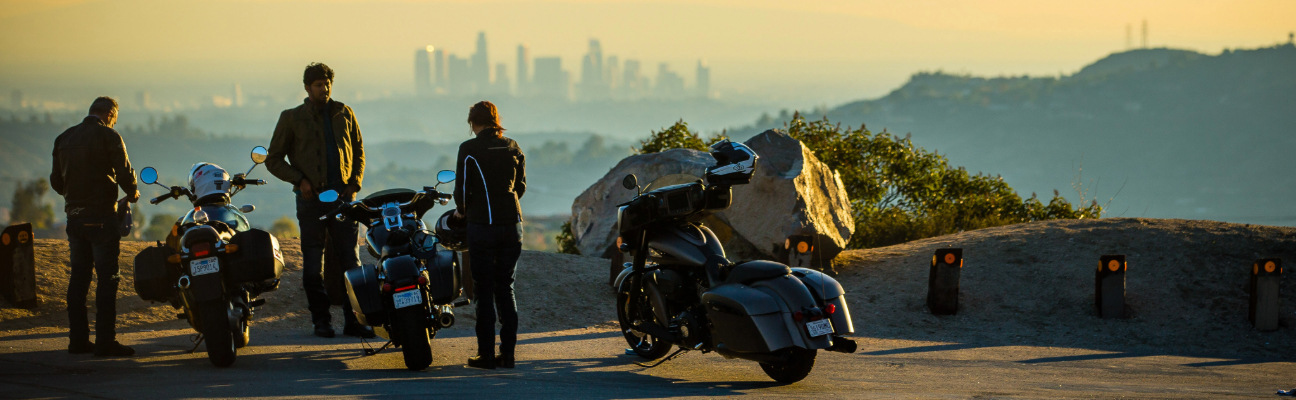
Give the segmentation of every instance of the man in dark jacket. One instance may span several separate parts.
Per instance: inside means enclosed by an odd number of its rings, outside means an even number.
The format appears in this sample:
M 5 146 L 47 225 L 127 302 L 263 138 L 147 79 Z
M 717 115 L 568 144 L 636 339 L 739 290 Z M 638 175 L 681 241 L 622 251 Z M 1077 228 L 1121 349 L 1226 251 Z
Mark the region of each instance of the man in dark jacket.
M 357 237 L 358 229 L 355 222 L 340 222 L 331 218 L 321 221 L 320 217 L 339 206 L 339 202 L 352 200 L 361 187 L 365 164 L 361 133 L 354 112 L 349 107 L 330 98 L 334 72 L 325 64 L 313 63 L 306 68 L 303 80 L 308 95 L 303 105 L 282 112 L 270 143 L 266 165 L 269 171 L 278 178 L 294 185 L 303 254 L 303 281 L 316 335 L 331 338 L 336 334 L 331 325 L 330 297 L 325 285 L 324 262 L 326 244 L 333 256 L 329 261 L 339 263 L 341 271 L 358 265 Z M 348 301 L 343 306 L 344 334 L 368 338 L 375 337 L 372 330 L 359 324 Z M 318 200 L 318 193 L 333 190 L 340 194 L 338 202 L 323 203 Z
M 67 297 L 70 333 L 69 353 L 78 354 L 92 352 L 97 356 L 119 357 L 134 355 L 134 350 L 115 341 L 115 303 L 120 276 L 118 263 L 120 238 L 117 219 L 118 187 L 125 193 L 123 199 L 135 203 L 139 198 L 135 174 L 129 160 L 124 141 L 114 128 L 118 109 L 116 101 L 108 97 L 98 97 L 91 105 L 89 114 L 82 123 L 67 130 L 56 138 L 53 153 L 53 169 L 50 177 L 51 187 L 65 199 L 71 271 Z M 92 275 L 97 275 L 95 342 L 90 342 L 86 302 Z

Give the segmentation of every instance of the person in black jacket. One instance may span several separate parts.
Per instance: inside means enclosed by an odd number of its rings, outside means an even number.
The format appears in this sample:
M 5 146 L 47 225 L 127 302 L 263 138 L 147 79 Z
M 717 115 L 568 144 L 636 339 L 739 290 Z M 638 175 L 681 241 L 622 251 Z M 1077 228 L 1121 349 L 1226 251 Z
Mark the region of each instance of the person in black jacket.
M 458 150 L 454 196 L 457 217 L 466 217 L 468 225 L 467 239 L 477 303 L 476 333 L 478 340 L 478 355 L 468 360 L 468 366 L 490 369 L 498 367 L 513 368 L 517 338 L 518 318 L 513 286 L 516 274 L 516 264 L 521 252 L 522 220 L 519 200 L 526 190 L 525 157 L 515 140 L 503 137 L 496 106 L 486 100 L 471 106 L 468 121 L 475 137 L 462 143 Z M 494 351 L 496 311 L 500 322 L 500 354 L 497 358 Z
M 116 299 L 120 278 L 118 261 L 121 235 L 117 221 L 118 187 L 125 193 L 123 200 L 136 203 L 140 195 L 124 141 L 113 127 L 117 119 L 118 104 L 110 97 L 98 97 L 92 104 L 82 123 L 67 130 L 56 138 L 53 151 L 53 166 L 50 178 L 51 187 L 65 199 L 66 225 L 70 253 L 69 262 L 71 271 L 67 294 L 70 335 L 69 353 L 77 354 L 93 352 L 95 356 L 132 356 L 136 351 L 115 341 Z M 90 342 L 88 315 L 86 303 L 92 275 L 97 275 L 95 334 L 96 342 Z

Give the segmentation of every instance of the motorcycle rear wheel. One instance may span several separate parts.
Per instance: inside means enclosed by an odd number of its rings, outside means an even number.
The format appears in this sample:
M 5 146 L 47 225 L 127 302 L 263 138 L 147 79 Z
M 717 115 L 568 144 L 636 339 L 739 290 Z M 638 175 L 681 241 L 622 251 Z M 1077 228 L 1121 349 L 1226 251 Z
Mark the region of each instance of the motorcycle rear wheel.
M 642 293 L 634 293 L 629 289 L 633 287 L 633 279 L 626 279 L 617 293 L 617 311 L 620 328 L 629 346 L 638 356 L 650 360 L 655 360 L 663 357 L 671 350 L 672 344 L 645 333 L 635 331 L 633 321 L 637 318 L 643 320 L 655 322 L 659 325 L 665 326 L 655 318 L 647 299 Z
M 201 313 L 203 333 L 209 361 L 217 367 L 227 367 L 233 364 L 236 358 L 236 351 L 234 339 L 234 328 L 230 326 L 229 316 L 230 306 L 228 302 L 218 300 L 206 302 L 201 305 Z
M 393 330 L 400 340 L 405 366 L 411 370 L 422 370 L 428 367 L 432 361 L 431 348 L 427 325 L 427 319 L 421 307 L 409 307 L 396 311 L 392 323 Z
M 817 350 L 812 350 L 795 347 L 790 349 L 790 353 L 787 361 L 777 364 L 760 363 L 761 368 L 768 376 L 778 382 L 787 384 L 800 381 L 807 377 L 813 368 L 815 359 L 817 354 Z

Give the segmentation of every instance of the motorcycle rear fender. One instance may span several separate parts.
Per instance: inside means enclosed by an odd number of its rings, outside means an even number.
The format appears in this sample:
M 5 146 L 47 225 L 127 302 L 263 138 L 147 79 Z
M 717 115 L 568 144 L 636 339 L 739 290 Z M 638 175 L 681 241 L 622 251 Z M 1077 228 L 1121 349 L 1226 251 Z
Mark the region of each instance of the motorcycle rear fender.
M 411 256 L 399 256 L 387 259 L 382 262 L 387 281 L 395 286 L 410 284 L 409 281 L 416 279 L 419 273 L 418 264 L 416 260 Z
M 362 265 L 345 271 L 345 281 L 348 297 L 358 321 L 362 324 L 370 326 L 380 326 L 386 322 L 386 316 L 380 283 L 377 277 L 376 267 L 369 265 Z
M 837 310 L 831 315 L 835 335 L 842 336 L 854 333 L 853 323 L 846 302 L 845 291 L 837 280 L 827 275 L 815 270 L 803 268 L 792 268 L 793 275 L 799 279 L 819 302 L 825 307 L 829 304 L 833 304 Z
M 222 300 L 224 292 L 223 282 L 221 277 L 222 273 L 211 273 L 197 276 L 190 276 L 190 285 L 187 290 L 191 293 L 192 299 L 195 303 L 209 301 Z M 221 268 L 225 268 L 224 260 L 222 260 Z
M 801 281 L 789 275 L 781 277 L 757 281 L 750 284 L 753 288 L 762 291 L 779 300 L 780 311 L 785 328 L 791 339 L 791 345 L 808 349 L 823 349 L 831 346 L 831 335 L 826 335 L 814 338 L 810 337 L 804 321 L 799 323 L 793 319 L 793 313 L 808 308 L 819 307 L 812 294 Z M 773 348 L 777 350 L 782 348 Z

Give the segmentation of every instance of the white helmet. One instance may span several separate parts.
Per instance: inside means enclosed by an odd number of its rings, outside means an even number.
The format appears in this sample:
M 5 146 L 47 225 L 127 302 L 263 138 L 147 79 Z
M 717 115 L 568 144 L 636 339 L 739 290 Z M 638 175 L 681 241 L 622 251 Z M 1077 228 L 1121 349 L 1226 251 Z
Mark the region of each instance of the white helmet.
M 228 196 L 231 190 L 230 175 L 222 168 L 215 164 L 209 163 L 199 163 L 194 165 L 189 174 L 189 188 L 191 192 L 198 200 L 197 202 L 202 201 L 209 196 L 217 195 Z
M 724 185 L 745 184 L 749 183 L 754 171 L 758 155 L 743 143 L 732 142 L 726 139 L 711 146 L 710 153 L 716 161 L 715 165 L 705 169 L 707 183 L 714 185 Z

